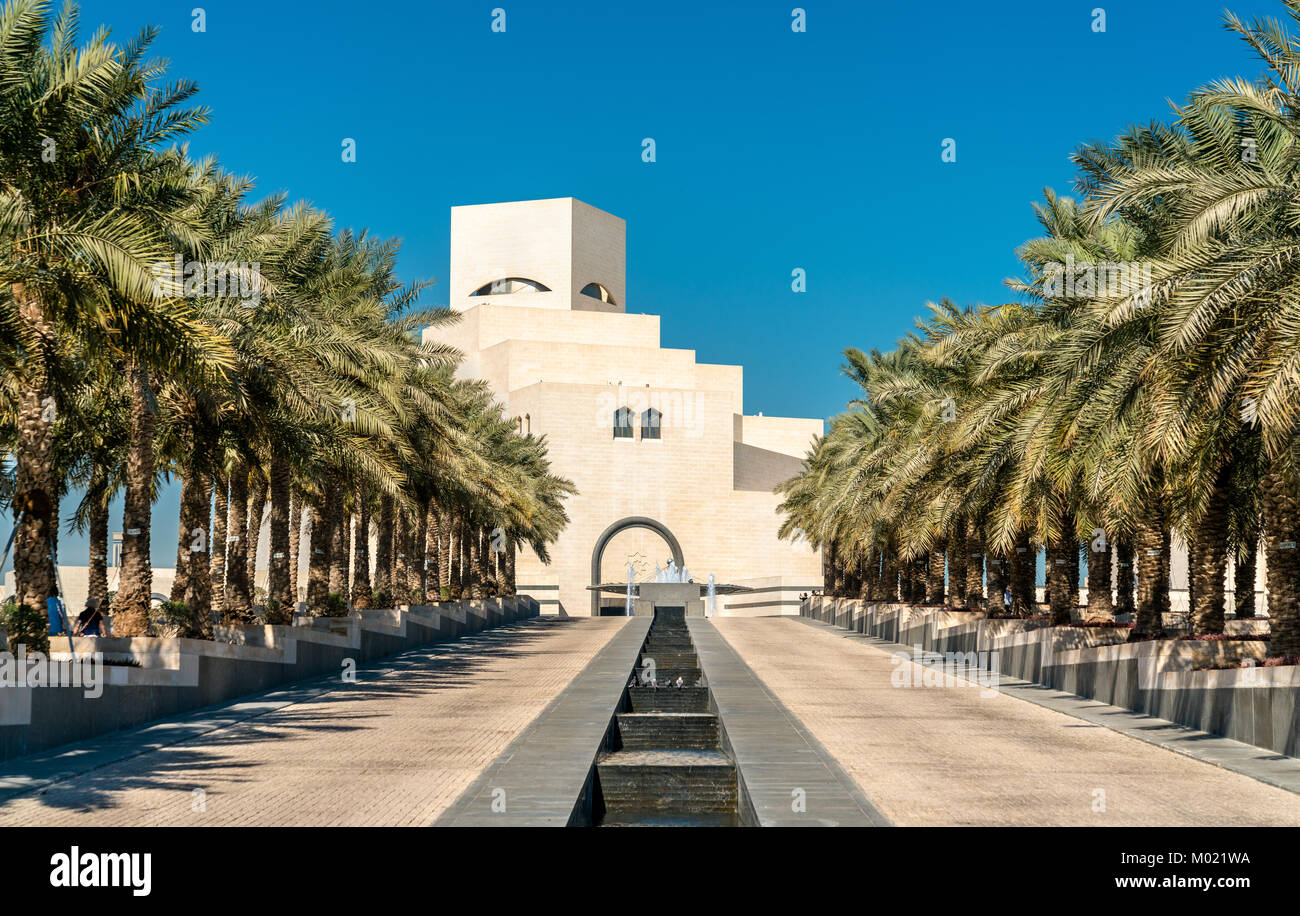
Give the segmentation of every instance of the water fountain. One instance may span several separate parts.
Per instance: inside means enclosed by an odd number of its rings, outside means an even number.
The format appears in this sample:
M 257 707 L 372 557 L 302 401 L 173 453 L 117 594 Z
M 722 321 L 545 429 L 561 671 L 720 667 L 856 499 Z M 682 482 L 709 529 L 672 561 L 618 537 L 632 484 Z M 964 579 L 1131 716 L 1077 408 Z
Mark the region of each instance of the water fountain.
M 602 826 L 738 826 L 745 823 L 750 804 L 741 786 L 721 721 L 710 700 L 709 690 L 682 607 L 658 607 L 618 710 L 614 715 L 606 744 L 595 760 L 593 823 Z
M 710 618 L 716 615 L 716 587 L 714 574 L 710 572 L 707 582 L 707 586 L 705 616 Z
M 628 568 L 628 576 L 626 598 L 625 608 L 626 616 L 633 616 L 634 606 L 634 593 L 635 589 L 634 582 L 635 570 L 633 564 L 629 563 Z
M 689 569 L 685 567 L 678 569 L 674 559 L 670 559 L 667 567 L 662 568 L 656 565 L 656 571 L 652 583 L 684 584 L 691 581 Z

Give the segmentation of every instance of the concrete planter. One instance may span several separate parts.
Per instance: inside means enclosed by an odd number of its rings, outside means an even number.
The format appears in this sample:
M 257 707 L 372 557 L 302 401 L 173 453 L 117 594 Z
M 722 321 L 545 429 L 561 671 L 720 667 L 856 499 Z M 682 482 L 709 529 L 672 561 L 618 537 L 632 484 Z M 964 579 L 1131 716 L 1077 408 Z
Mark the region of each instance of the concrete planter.
M 216 641 L 149 637 L 75 637 L 72 646 L 79 657 L 98 652 L 110 659 L 130 659 L 140 667 L 105 667 L 103 696 L 88 698 L 81 687 L 11 687 L 0 689 L 0 760 L 142 724 L 312 677 L 341 672 L 347 660 L 358 665 L 413 648 L 454 639 L 486 629 L 490 619 L 500 623 L 537 616 L 541 606 L 527 595 L 506 599 L 492 599 L 492 609 L 451 602 L 406 608 L 358 610 L 346 618 L 310 618 L 293 625 L 218 627 Z M 70 657 L 66 649 L 54 644 L 50 658 L 57 660 Z
M 824 621 L 847 620 L 854 631 L 929 652 L 996 652 L 996 668 L 1001 674 L 1147 714 L 1292 756 L 1300 756 L 1300 667 L 1262 668 L 1267 646 L 1262 641 L 1168 640 L 1127 643 L 1129 629 L 1092 627 L 1048 627 L 1041 620 L 987 619 L 983 613 L 959 613 L 940 608 L 821 598 L 805 601 L 801 614 Z M 1225 630 L 1231 635 L 1267 634 L 1268 618 L 1230 620 Z M 1204 670 L 1200 668 L 1253 663 L 1253 667 Z

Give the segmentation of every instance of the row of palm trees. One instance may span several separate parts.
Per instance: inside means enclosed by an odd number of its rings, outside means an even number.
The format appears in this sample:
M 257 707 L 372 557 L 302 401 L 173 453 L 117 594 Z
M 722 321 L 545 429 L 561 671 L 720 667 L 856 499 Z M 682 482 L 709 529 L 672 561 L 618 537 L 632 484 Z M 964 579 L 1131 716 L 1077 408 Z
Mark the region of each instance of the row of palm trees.
M 108 506 L 120 494 L 124 507 L 119 578 L 112 604 L 117 635 L 143 634 L 149 630 L 151 510 L 160 485 L 173 476 L 182 483 L 174 599 L 188 605 L 201 632 L 213 618 L 286 620 L 299 591 L 299 553 L 309 552 L 305 599 L 316 612 L 354 606 L 512 593 L 515 547 L 527 543 L 542 559 L 567 520 L 562 503 L 573 487 L 550 472 L 543 439 L 521 433 L 482 384 L 454 378 L 459 353 L 421 338 L 421 329 L 454 321 L 452 312 L 419 307 L 420 285 L 396 280 L 397 243 L 334 228 L 324 212 L 278 195 L 255 201 L 250 180 L 224 172 L 213 159 L 192 159 L 179 141 L 208 119 L 189 81 L 165 82 L 165 66 L 146 59 L 154 29 L 119 47 L 102 30 L 79 47 L 76 7 L 53 12 L 45 0 L 10 0 L 0 14 L 0 451 L 6 458 L 0 496 L 16 516 L 13 551 L 18 603 L 40 608 L 57 592 L 57 546 L 61 519 L 90 534 L 90 597 L 107 600 Z M 254 595 L 253 576 L 264 516 L 269 516 L 269 565 L 264 599 Z
M 783 536 L 803 535 L 824 550 L 829 593 L 880 599 L 944 601 L 963 606 L 985 590 L 999 601 L 1008 587 L 1019 605 L 1032 607 L 1035 559 L 1045 549 L 1049 612 L 1054 623 L 1067 623 L 1078 596 L 1081 553 L 1087 555 L 1088 617 L 1108 621 L 1116 612 L 1135 611 L 1132 639 L 1162 637 L 1169 600 L 1170 545 L 1175 534 L 1188 544 L 1190 621 L 1195 635 L 1223 632 L 1227 566 L 1236 563 L 1236 616 L 1252 616 L 1257 550 L 1265 561 L 1271 656 L 1300 657 L 1300 201 L 1300 42 L 1287 30 L 1300 22 L 1300 0 L 1286 0 L 1289 27 L 1272 20 L 1226 20 L 1268 65 L 1264 78 L 1221 80 L 1193 92 L 1171 121 L 1132 128 L 1114 142 L 1085 144 L 1076 154 L 1078 201 L 1048 192 L 1036 211 L 1044 234 L 1018 249 L 1025 275 L 1009 282 L 1017 302 L 961 308 L 944 299 L 890 352 L 847 350 L 845 370 L 863 391 L 815 444 L 805 473 L 783 485 Z

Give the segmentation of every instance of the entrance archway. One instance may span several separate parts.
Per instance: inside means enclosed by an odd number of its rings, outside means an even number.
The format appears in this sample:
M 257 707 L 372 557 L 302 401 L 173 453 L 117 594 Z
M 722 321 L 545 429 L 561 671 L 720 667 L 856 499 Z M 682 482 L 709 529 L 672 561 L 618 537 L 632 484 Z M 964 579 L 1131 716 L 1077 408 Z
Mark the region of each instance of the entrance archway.
M 658 521 L 645 517 L 628 517 L 611 524 L 597 539 L 592 556 L 591 585 L 600 585 L 601 566 L 604 550 L 612 538 L 620 532 L 630 528 L 647 528 L 659 534 L 669 546 L 673 559 L 678 569 L 684 568 L 684 558 L 678 541 L 669 529 Z M 600 593 L 592 590 L 592 616 L 600 616 Z

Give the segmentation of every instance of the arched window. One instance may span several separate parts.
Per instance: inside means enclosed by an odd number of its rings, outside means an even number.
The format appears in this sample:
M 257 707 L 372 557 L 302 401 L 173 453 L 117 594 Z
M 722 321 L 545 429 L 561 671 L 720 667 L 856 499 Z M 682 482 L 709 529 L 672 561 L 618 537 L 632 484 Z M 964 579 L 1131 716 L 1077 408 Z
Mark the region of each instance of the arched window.
M 633 417 L 633 413 L 629 407 L 619 407 L 614 414 L 613 437 L 616 439 L 623 438 L 630 439 L 634 438 L 634 434 L 632 421 Z
M 641 439 L 661 439 L 661 424 L 662 412 L 655 408 L 650 408 L 641 413 Z
M 581 291 L 582 294 L 609 304 L 616 304 L 612 296 L 604 286 L 598 283 L 592 282 L 583 287 Z
M 527 412 L 524 416 L 525 434 L 531 435 L 531 416 Z
M 480 296 L 503 295 L 521 292 L 546 292 L 551 290 L 537 281 L 529 279 L 516 277 L 511 277 L 495 280 L 482 286 L 470 295 L 476 297 Z

